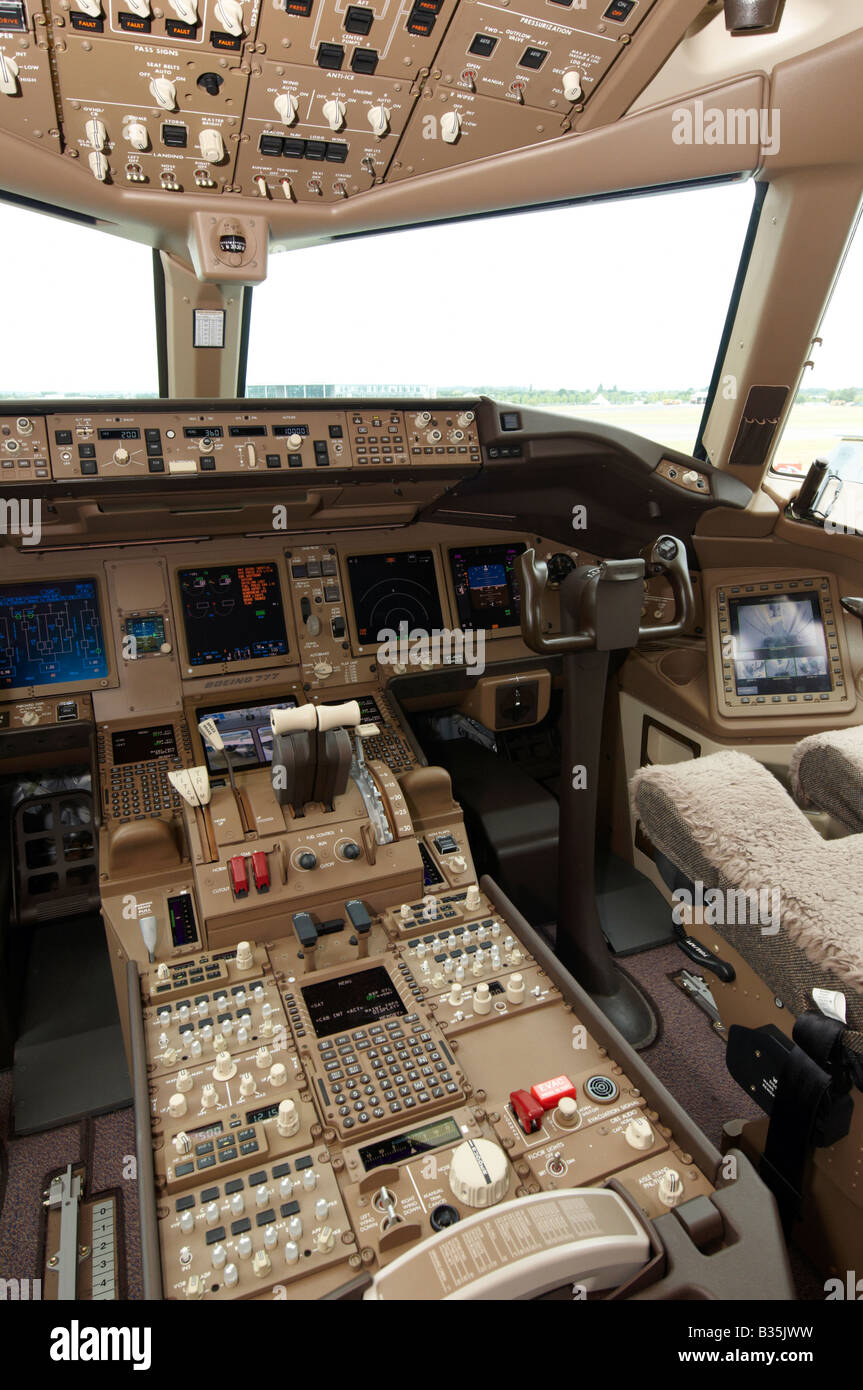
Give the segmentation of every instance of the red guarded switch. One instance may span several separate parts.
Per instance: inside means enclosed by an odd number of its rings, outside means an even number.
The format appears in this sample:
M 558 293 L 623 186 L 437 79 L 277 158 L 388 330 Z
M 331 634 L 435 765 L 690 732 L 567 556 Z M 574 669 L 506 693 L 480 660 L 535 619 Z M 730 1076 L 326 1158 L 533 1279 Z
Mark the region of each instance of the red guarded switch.
M 235 855 L 229 861 L 228 866 L 232 889 L 235 897 L 240 898 L 247 896 L 249 891 L 249 885 L 245 857 L 241 855 Z
M 528 1092 L 524 1090 L 517 1090 L 510 1093 L 510 1104 L 521 1128 L 528 1135 L 537 1131 L 540 1127 L 544 1113 L 543 1106 Z
M 544 1110 L 554 1109 L 564 1097 L 576 1098 L 576 1087 L 566 1075 L 559 1075 L 547 1081 L 535 1084 L 531 1088 L 531 1094 Z
M 268 892 L 270 887 L 270 877 L 267 854 L 263 851 L 255 851 L 251 858 L 254 883 L 258 892 Z

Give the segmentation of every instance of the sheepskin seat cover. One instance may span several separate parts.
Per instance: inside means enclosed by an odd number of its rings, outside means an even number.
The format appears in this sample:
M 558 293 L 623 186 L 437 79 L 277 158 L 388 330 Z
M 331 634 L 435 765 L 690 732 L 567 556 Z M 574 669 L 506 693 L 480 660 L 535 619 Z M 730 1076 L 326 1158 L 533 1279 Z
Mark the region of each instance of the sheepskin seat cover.
M 803 739 L 794 749 L 790 766 L 792 789 L 800 804 L 828 812 L 851 832 L 863 831 L 863 725 L 843 730 L 816 734 Z
M 854 1051 L 863 1052 L 863 834 L 824 841 L 776 779 L 759 762 L 734 750 L 672 765 L 656 765 L 640 768 L 631 781 L 632 806 L 654 844 L 693 882 L 728 892 L 741 889 L 750 894 L 778 889 L 778 930 L 749 921 L 717 924 L 712 928 L 735 948 L 794 1016 L 813 1007 L 812 988 L 839 990 L 846 996 L 848 1029 L 844 1040 Z

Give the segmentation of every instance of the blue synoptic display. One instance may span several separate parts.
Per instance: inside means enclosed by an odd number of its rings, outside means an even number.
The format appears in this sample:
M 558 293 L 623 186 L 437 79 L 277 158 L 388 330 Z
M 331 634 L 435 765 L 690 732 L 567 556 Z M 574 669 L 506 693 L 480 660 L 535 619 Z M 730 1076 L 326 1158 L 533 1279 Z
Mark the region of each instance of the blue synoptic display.
M 94 681 L 106 678 L 108 671 L 96 582 L 87 578 L 0 586 L 0 688 L 6 689 Z

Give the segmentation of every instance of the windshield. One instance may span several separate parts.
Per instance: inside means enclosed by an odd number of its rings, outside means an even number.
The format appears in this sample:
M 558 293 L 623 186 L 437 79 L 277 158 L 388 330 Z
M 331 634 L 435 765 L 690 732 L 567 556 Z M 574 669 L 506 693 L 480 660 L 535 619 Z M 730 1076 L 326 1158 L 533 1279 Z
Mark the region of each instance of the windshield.
M 517 403 L 551 407 L 580 418 L 617 425 L 687 452 L 694 447 L 753 202 L 754 185 L 747 181 L 409 229 L 295 250 L 271 259 L 268 280 L 254 292 L 246 393 L 251 396 L 489 395 Z
M 159 395 L 152 260 L 151 248 L 105 234 L 99 230 L 0 202 L 0 243 L 16 250 L 14 273 L 4 276 L 3 294 L 7 328 L 0 354 L 0 390 L 4 396 L 26 399 L 71 397 L 143 397 Z

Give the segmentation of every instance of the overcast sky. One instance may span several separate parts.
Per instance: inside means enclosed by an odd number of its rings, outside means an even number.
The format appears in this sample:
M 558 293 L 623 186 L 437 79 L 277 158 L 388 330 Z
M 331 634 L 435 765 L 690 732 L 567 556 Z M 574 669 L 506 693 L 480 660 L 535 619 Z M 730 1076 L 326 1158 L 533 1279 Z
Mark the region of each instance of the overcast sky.
M 752 204 L 753 185 L 749 183 L 416 229 L 271 256 L 269 280 L 254 292 L 248 385 L 306 383 L 564 387 L 645 390 L 707 386 Z M 156 390 L 151 258 L 148 248 L 0 203 L 0 236 L 17 269 L 3 281 L 8 328 L 0 354 L 2 390 L 47 393 L 131 394 Z M 863 385 L 860 308 L 863 298 L 863 238 L 859 238 L 825 325 L 825 341 L 807 385 Z

